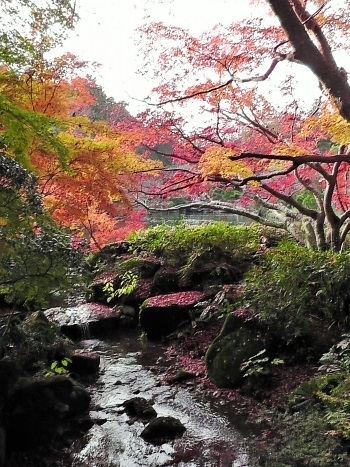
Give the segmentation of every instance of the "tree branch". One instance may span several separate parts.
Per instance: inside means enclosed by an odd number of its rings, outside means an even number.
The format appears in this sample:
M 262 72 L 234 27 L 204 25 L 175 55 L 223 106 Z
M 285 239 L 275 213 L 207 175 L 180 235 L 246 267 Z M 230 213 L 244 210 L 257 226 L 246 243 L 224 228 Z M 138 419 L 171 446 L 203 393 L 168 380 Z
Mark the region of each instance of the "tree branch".
M 152 207 L 140 200 L 135 201 L 149 211 L 160 212 L 177 211 L 187 209 L 207 209 L 219 211 L 224 211 L 229 213 L 243 216 L 269 227 L 277 228 L 282 229 L 286 229 L 285 222 L 275 222 L 271 220 L 266 219 L 259 215 L 231 205 L 218 202 L 206 202 L 198 201 L 171 207 L 167 208 L 158 208 Z

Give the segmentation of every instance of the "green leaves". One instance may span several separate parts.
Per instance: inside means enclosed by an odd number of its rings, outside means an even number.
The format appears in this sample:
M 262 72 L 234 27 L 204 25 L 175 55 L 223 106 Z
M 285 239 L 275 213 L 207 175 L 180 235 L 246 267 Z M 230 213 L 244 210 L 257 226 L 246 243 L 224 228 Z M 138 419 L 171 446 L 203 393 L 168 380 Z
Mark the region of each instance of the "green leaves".
M 282 241 L 278 246 L 267 251 L 263 263 L 250 269 L 245 276 L 245 288 L 242 298 L 244 302 L 248 303 L 253 313 L 266 323 L 271 333 L 278 336 L 286 344 L 294 342 L 302 336 L 321 338 L 317 330 L 321 324 L 325 326 L 346 322 L 348 318 L 350 299 L 348 280 L 350 273 L 350 259 L 348 254 L 342 253 L 312 251 L 291 241 Z
M 62 124 L 55 119 L 46 116 L 37 112 L 33 112 L 22 109 L 8 99 L 7 97 L 0 93 L 0 123 L 2 129 L 0 133 L 0 141 L 3 147 L 7 147 L 17 160 L 22 163 L 25 167 L 30 168 L 29 153 L 34 138 L 40 141 L 41 150 L 45 150 L 52 152 L 58 156 L 63 166 L 68 158 L 68 150 L 66 146 L 62 144 L 57 136 L 57 129 L 62 129 Z
M 121 278 L 119 287 L 115 289 L 113 282 L 111 281 L 106 282 L 102 290 L 108 294 L 107 302 L 109 303 L 116 298 L 119 298 L 123 296 L 127 296 L 131 294 L 135 290 L 137 286 L 139 277 L 137 273 L 131 270 L 124 272 Z
M 71 358 L 66 357 L 59 361 L 56 360 L 51 363 L 50 370 L 51 371 L 47 372 L 45 376 L 60 375 L 69 373 L 68 367 L 72 362 Z
M 338 343 L 332 346 L 329 351 L 324 354 L 319 360 L 322 365 L 319 367 L 319 371 L 326 373 L 350 372 L 350 334 L 344 334 L 342 340 Z
M 37 190 L 37 179 L 20 164 L 4 153 L 0 153 L 0 294 L 9 302 L 23 304 L 28 307 L 42 306 L 46 303 L 51 293 L 59 287 L 70 288 L 75 282 L 79 282 L 79 271 L 82 260 L 82 254 L 71 246 L 71 237 L 57 227 L 54 222 L 45 215 L 41 202 L 41 197 Z
M 78 18 L 75 8 L 75 2 L 72 0 L 37 1 L 25 0 L 3 0 L 1 3 L 1 16 L 0 23 L 1 27 L 0 56 L 0 63 L 4 63 L 20 69 L 33 63 L 40 53 L 45 52 L 61 44 L 66 37 L 67 31 L 73 28 Z M 33 41 L 36 37 L 36 43 Z

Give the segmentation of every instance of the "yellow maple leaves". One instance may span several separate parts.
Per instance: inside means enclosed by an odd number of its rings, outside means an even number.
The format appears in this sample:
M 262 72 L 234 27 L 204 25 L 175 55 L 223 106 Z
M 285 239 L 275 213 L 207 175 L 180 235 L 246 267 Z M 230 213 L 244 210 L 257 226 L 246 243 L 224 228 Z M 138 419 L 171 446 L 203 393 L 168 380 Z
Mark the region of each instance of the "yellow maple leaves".
M 310 118 L 304 123 L 302 133 L 300 134 L 307 136 L 311 135 L 315 133 L 315 131 L 322 132 L 325 134 L 328 134 L 331 141 L 336 144 L 343 145 L 350 145 L 350 123 L 348 122 L 342 117 L 339 114 L 336 110 L 329 110 L 327 109 L 322 112 L 321 116 L 313 117 Z
M 205 178 L 216 175 L 219 175 L 226 179 L 237 178 L 242 179 L 254 175 L 252 170 L 244 161 L 233 161 L 229 159 L 229 156 L 234 156 L 236 152 L 232 149 L 223 147 L 214 147 L 216 146 L 208 148 L 200 159 L 199 166 Z

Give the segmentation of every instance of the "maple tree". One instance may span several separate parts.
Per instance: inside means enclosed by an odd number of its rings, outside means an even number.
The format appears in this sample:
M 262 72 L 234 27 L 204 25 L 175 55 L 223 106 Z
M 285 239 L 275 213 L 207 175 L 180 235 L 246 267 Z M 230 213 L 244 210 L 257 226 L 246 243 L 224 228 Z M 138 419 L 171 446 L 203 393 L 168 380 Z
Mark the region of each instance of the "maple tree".
M 126 192 L 126 186 L 132 188 L 137 170 L 146 170 L 147 166 L 155 168 L 155 164 L 134 153 L 133 139 L 137 145 L 137 133 L 130 128 L 118 128 L 118 124 L 131 118 L 124 104 L 107 98 L 102 90 L 91 77 L 83 77 L 88 65 L 70 53 L 52 59 L 51 48 L 61 43 L 65 36 L 65 29 L 53 28 L 53 34 L 48 26 L 71 26 L 75 18 L 75 6 L 66 1 L 56 1 L 50 7 L 44 2 L 35 8 L 30 3 L 19 0 L 17 5 L 28 4 L 31 12 L 24 29 L 26 40 L 21 57 L 5 61 L 0 69 L 0 106 L 3 110 L 0 117 L 2 125 L 0 136 L 7 154 L 19 161 L 36 175 L 47 213 L 60 225 L 68 228 L 77 238 L 74 244 L 83 244 L 88 247 L 98 248 L 107 242 L 118 239 L 125 233 L 125 224 L 130 229 L 141 225 L 140 214 L 132 212 L 132 206 Z
M 341 250 L 350 229 L 350 204 L 348 185 L 350 156 L 346 147 L 350 142 L 350 90 L 347 73 L 334 58 L 339 49 L 345 50 L 349 39 L 349 8 L 341 2 L 286 0 L 251 1 L 259 7 L 258 17 L 236 22 L 225 28 L 220 25 L 196 38 L 184 29 L 157 23 L 148 24 L 142 28 L 144 53 L 148 61 L 145 67 L 157 82 L 150 108 L 140 117 L 151 130 L 144 135 L 143 144 L 150 152 L 159 143 L 172 143 L 171 151 L 161 153 L 168 156 L 172 163 L 158 187 L 143 189 L 139 201 L 149 209 L 160 209 L 145 201 L 146 196 L 166 198 L 181 190 L 191 197 L 190 202 L 173 207 L 165 206 L 164 210 L 184 208 L 215 209 L 243 215 L 261 223 L 286 230 L 311 248 Z M 303 84 L 303 78 L 298 82 L 295 75 L 311 72 L 317 78 L 319 95 L 312 105 L 303 106 L 294 95 Z M 236 199 L 213 199 L 213 183 L 224 193 L 235 189 Z M 150 65 L 155 59 L 158 67 L 153 71 Z
M 41 72 L 29 77 L 25 74 L 21 76 L 16 75 L 4 82 L 3 91 L 20 108 L 49 118 L 54 126 L 55 140 L 65 149 L 64 157 L 58 158 L 56 152 L 36 137 L 32 138 L 31 145 L 25 149 L 29 165 L 38 178 L 47 211 L 61 225 L 67 227 L 92 248 L 99 248 L 109 241 L 120 239 L 122 232 L 125 236 L 125 225 L 121 225 L 123 218 L 131 229 L 140 227 L 139 214 L 131 214 L 132 206 L 127 193 L 135 184 L 138 172 L 159 167 L 159 163 L 146 160 L 143 156 L 135 153 L 134 148 L 139 142 L 138 132 L 126 124 L 119 127 L 114 115 L 113 122 L 102 120 L 97 116 L 92 117 L 96 107 L 96 99 L 90 89 L 99 89 L 90 79 L 79 76 L 79 71 L 86 66 L 70 53 L 53 60 L 49 67 L 47 61 Z M 122 104 L 114 103 L 112 107 L 118 110 L 122 122 L 130 116 Z M 40 61 L 35 68 L 40 70 Z
M 0 292 L 1 300 L 30 307 L 44 306 L 50 296 L 59 286 L 67 290 L 78 281 L 78 272 L 82 259 L 80 252 L 71 246 L 71 236 L 61 230 L 53 220 L 45 213 L 37 180 L 31 169 L 30 152 L 34 142 L 54 154 L 63 162 L 67 153 L 66 148 L 56 137 L 54 131 L 56 120 L 20 103 L 15 93 L 16 84 L 27 74 L 26 79 L 34 73 L 28 67 L 34 62 L 40 52 L 60 43 L 68 28 L 73 28 L 76 18 L 73 2 L 66 0 L 56 0 L 52 2 L 33 2 L 25 0 L 10 1 L 4 0 L 0 2 L 1 12 L 0 79 L 0 241 L 1 248 L 0 261 Z M 43 47 L 37 48 L 39 42 Z

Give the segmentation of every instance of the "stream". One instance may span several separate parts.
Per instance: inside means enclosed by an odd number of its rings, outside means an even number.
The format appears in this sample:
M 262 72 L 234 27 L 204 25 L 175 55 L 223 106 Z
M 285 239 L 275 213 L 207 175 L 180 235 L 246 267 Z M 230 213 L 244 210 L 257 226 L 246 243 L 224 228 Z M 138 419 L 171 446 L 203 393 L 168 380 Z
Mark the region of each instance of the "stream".
M 162 384 L 159 377 L 148 369 L 163 353 L 162 345 L 140 339 L 140 329 L 122 330 L 120 335 L 108 340 L 87 339 L 81 342 L 81 347 L 100 354 L 101 362 L 99 377 L 89 388 L 92 395 L 92 404 L 91 417 L 99 421 L 87 433 L 83 440 L 77 441 L 73 448 L 74 456 L 72 467 L 114 467 L 159 466 L 252 467 L 257 466 L 250 457 L 249 448 L 249 430 L 244 426 L 244 422 L 227 408 L 215 405 L 207 399 L 196 396 L 187 387 Z M 154 408 L 159 416 L 172 416 L 178 418 L 185 425 L 186 430 L 182 437 L 158 446 L 146 442 L 139 436 L 146 423 L 138 420 L 133 422 L 125 412 L 121 403 L 137 395 L 151 401 Z

